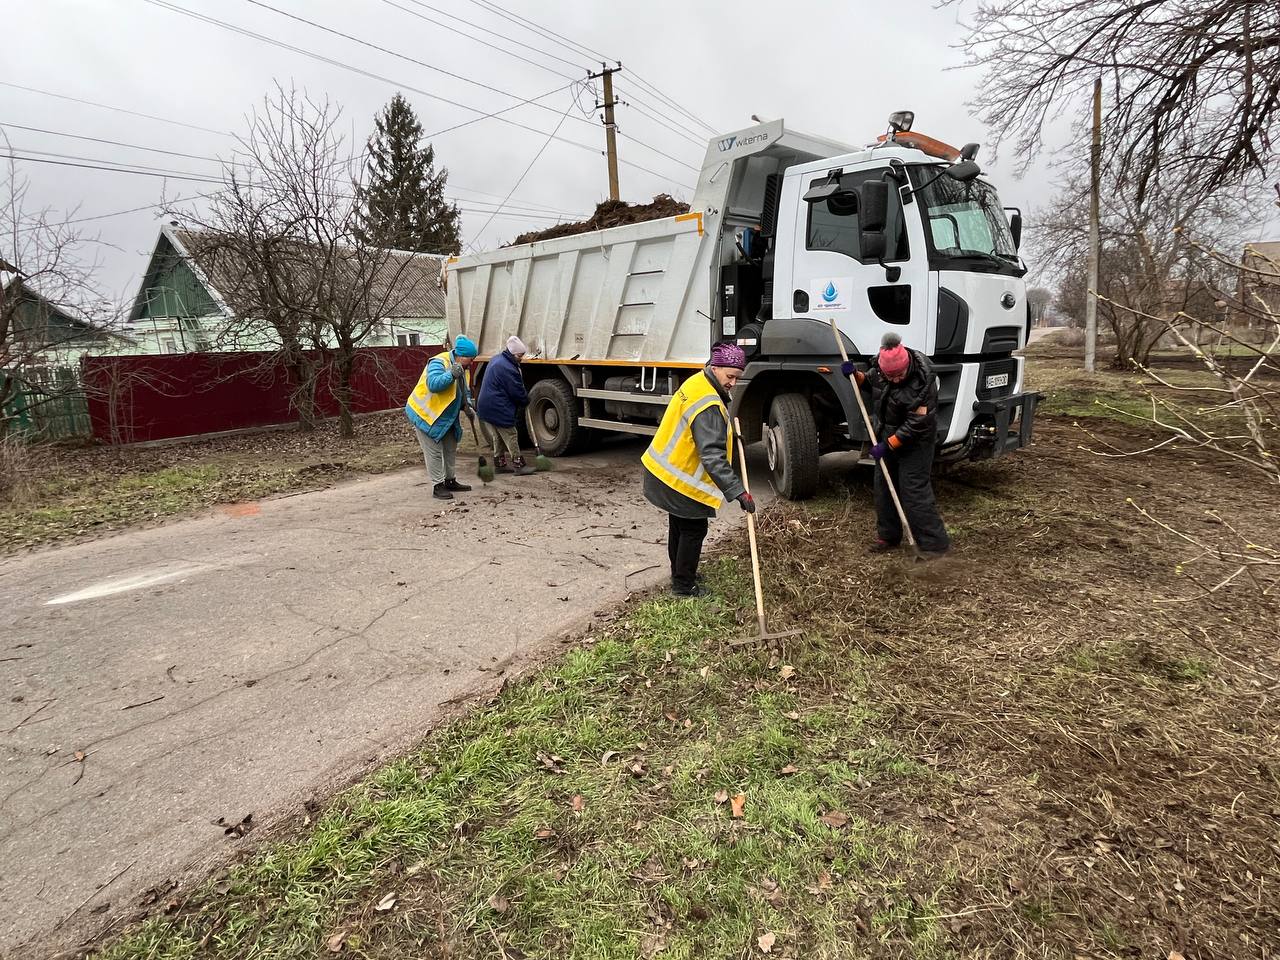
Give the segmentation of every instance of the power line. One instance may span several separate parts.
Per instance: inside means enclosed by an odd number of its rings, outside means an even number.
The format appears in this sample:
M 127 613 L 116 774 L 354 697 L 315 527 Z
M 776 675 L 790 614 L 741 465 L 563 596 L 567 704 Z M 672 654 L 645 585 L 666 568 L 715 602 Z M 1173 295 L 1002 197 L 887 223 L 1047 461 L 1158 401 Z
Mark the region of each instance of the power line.
M 7 81 L 0 81 L 0 85 L 59 99 L 161 122 L 184 127 L 225 137 L 232 136 L 225 131 L 220 131 L 180 121 L 139 112 L 106 104 L 40 89 Z
M 245 2 L 357 44 L 467 83 L 516 100 L 520 99 L 518 95 L 494 86 L 472 79 L 334 28 L 272 6 L 262 0 L 243 0 Z M 699 169 L 644 142 L 632 138 L 634 142 L 671 161 L 693 170 Z M 534 101 L 528 101 L 532 106 L 555 113 L 554 108 Z M 557 126 L 557 132 L 569 114 L 565 112 Z M 594 126 L 589 120 L 574 117 L 579 121 Z
M 561 118 L 555 129 L 547 138 L 521 174 L 503 201 L 480 229 L 473 235 L 477 240 L 488 227 L 494 218 L 498 215 L 535 164 L 550 144 L 574 105 L 570 104 Z M 473 250 L 475 246 L 474 239 L 472 245 Z
M 597 51 L 509 10 L 490 0 L 471 0 L 478 6 L 536 33 L 557 41 L 564 47 L 579 55 L 589 56 L 596 60 L 608 60 L 613 59 Z M 699 118 L 632 70 L 632 78 L 659 99 L 691 120 L 701 125 L 711 132 L 716 132 L 716 128 Z
M 571 80 L 576 79 L 545 64 L 533 60 L 465 32 L 457 28 L 441 22 L 416 11 L 401 6 L 393 0 L 381 0 L 386 4 L 411 16 L 423 21 L 445 29 L 528 64 L 545 70 L 563 78 Z M 462 18 L 453 17 L 426 4 L 410 0 L 417 6 L 425 8 L 460 21 L 466 23 Z
M 420 0 L 407 0 L 418 7 L 424 8 L 459 21 L 484 32 L 555 60 L 578 71 L 584 70 L 585 66 L 579 62 L 568 60 L 542 48 L 533 46 L 508 35 L 500 34 L 487 27 L 470 20 L 450 14 Z
M 120 141 L 58 131 L 12 123 L 7 121 L 0 121 L 0 127 L 22 130 L 47 135 L 83 140 L 96 143 L 123 147 L 185 158 L 223 163 L 234 163 L 237 161 L 226 161 L 216 158 L 153 147 L 144 146 Z
M 0 158 L 107 172 L 149 176 L 157 178 L 218 185 L 225 181 L 201 176 L 190 172 L 171 172 L 161 168 L 146 167 L 141 165 L 110 165 L 111 161 L 103 161 L 92 158 L 82 158 L 65 155 L 32 156 L 27 154 L 46 153 L 41 151 L 28 151 L 24 155 L 16 152 L 0 154 Z M 556 218 L 550 213 L 533 212 L 512 212 L 495 214 L 500 216 L 544 221 Z M 458 204 L 458 209 L 464 213 L 487 214 L 492 210 Z M 344 199 L 356 199 L 352 194 L 336 194 Z M 482 201 L 466 201 L 470 203 L 482 203 Z M 577 214 L 559 214 L 563 215 L 580 216 Z M 56 159 L 52 157 L 64 157 L 68 159 Z
M 540 68 L 564 79 L 575 80 L 575 78 L 543 63 L 530 59 L 515 52 L 401 5 L 393 0 L 381 0 L 385 4 L 423 21 L 450 31 L 527 64 Z M 700 137 L 693 131 L 682 125 L 655 115 L 639 104 L 628 103 L 632 108 L 656 124 L 701 146 L 705 145 L 705 137 Z M 488 31 L 490 35 L 552 58 L 571 67 L 579 67 L 578 64 L 496 32 Z M 406 0 L 415 6 L 428 10 L 480 30 L 487 29 L 472 21 L 448 13 L 419 0 Z
M 171 3 L 166 0 L 142 0 L 149 4 L 224 29 L 359 75 L 445 103 L 481 115 L 480 119 L 495 118 L 506 124 L 546 137 L 546 131 L 500 116 L 506 110 L 487 113 L 480 109 L 387 77 L 265 35 Z M 599 152 L 589 145 L 559 135 L 556 140 L 593 153 Z M 622 160 L 624 164 L 665 180 L 674 179 L 666 175 L 657 173 L 632 161 Z

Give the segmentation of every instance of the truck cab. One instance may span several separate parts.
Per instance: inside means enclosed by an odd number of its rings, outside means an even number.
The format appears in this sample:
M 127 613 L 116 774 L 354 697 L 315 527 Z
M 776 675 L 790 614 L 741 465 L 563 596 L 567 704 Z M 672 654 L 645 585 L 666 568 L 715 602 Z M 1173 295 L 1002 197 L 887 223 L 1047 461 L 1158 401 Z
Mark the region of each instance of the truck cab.
M 939 444 L 941 461 L 998 456 L 1028 443 L 1037 395 L 1021 393 L 1023 360 L 1014 353 L 1027 342 L 1029 319 L 1023 276 L 1027 270 L 1018 255 L 1022 216 L 1003 209 L 994 186 L 980 177 L 975 144 L 960 150 L 910 131 L 899 114 L 896 125 L 876 145 L 786 166 L 765 176 L 758 226 L 725 224 L 735 233 L 734 256 L 722 266 L 719 336 L 737 341 L 748 353 L 749 364 L 733 397 L 747 440 L 764 440 L 775 485 L 786 496 L 803 499 L 817 488 L 817 454 L 860 447 L 869 441 L 847 379 L 840 375 L 833 322 L 851 359 L 867 361 L 890 330 L 933 362 L 939 380 Z

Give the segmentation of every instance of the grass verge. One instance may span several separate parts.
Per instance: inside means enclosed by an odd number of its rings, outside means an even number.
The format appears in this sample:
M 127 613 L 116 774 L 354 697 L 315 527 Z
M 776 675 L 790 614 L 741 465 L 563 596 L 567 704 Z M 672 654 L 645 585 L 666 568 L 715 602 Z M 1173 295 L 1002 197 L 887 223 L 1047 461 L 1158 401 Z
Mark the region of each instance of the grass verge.
M 588 958 L 730 956 L 772 941 L 780 955 L 794 948 L 888 939 L 912 944 L 918 955 L 929 955 L 938 934 L 931 899 L 909 896 L 891 865 L 912 859 L 916 835 L 856 807 L 856 792 L 872 783 L 926 780 L 935 773 L 866 728 L 876 711 L 865 699 L 866 665 L 857 649 L 832 637 L 809 635 L 783 658 L 719 644 L 749 631 L 729 612 L 749 605 L 749 592 L 736 561 L 726 558 L 709 569 L 716 600 L 649 599 L 541 675 L 504 692 L 491 707 L 440 732 L 420 749 L 337 799 L 302 840 L 280 846 L 197 893 L 177 917 L 159 917 L 102 955 L 113 959 L 212 956 L 310 956 L 331 946 L 361 956 L 546 956 Z

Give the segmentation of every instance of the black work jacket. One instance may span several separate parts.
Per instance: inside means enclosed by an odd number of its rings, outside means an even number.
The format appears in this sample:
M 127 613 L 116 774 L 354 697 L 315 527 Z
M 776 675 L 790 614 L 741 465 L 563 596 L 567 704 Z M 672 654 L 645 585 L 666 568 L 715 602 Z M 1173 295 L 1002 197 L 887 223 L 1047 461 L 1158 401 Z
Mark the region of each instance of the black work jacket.
M 924 355 L 913 349 L 909 349 L 910 365 L 907 376 L 897 384 L 885 377 L 874 360 L 866 373 L 863 387 L 870 389 L 877 432 L 881 440 L 888 441 L 891 436 L 897 436 L 900 445 L 936 441 L 938 396 L 936 376 L 931 363 Z M 917 413 L 922 407 L 925 413 Z

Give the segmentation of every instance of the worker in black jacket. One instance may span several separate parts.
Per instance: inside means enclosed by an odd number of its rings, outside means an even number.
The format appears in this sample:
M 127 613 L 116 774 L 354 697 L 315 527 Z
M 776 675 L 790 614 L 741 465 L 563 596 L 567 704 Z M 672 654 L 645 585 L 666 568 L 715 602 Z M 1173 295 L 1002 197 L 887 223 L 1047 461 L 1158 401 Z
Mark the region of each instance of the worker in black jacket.
M 871 393 L 874 425 L 881 440 L 871 447 L 870 454 L 877 461 L 883 460 L 891 475 L 916 543 L 926 556 L 941 556 L 951 545 L 937 506 L 931 482 L 931 473 L 937 439 L 938 384 L 931 364 L 925 356 L 904 346 L 896 333 L 885 334 L 879 354 L 865 373 L 854 370 L 852 362 L 846 362 L 841 371 L 855 377 L 860 389 Z M 877 538 L 870 551 L 878 553 L 896 549 L 902 538 L 901 523 L 884 480 L 883 471 L 875 471 L 875 499 L 877 518 Z

